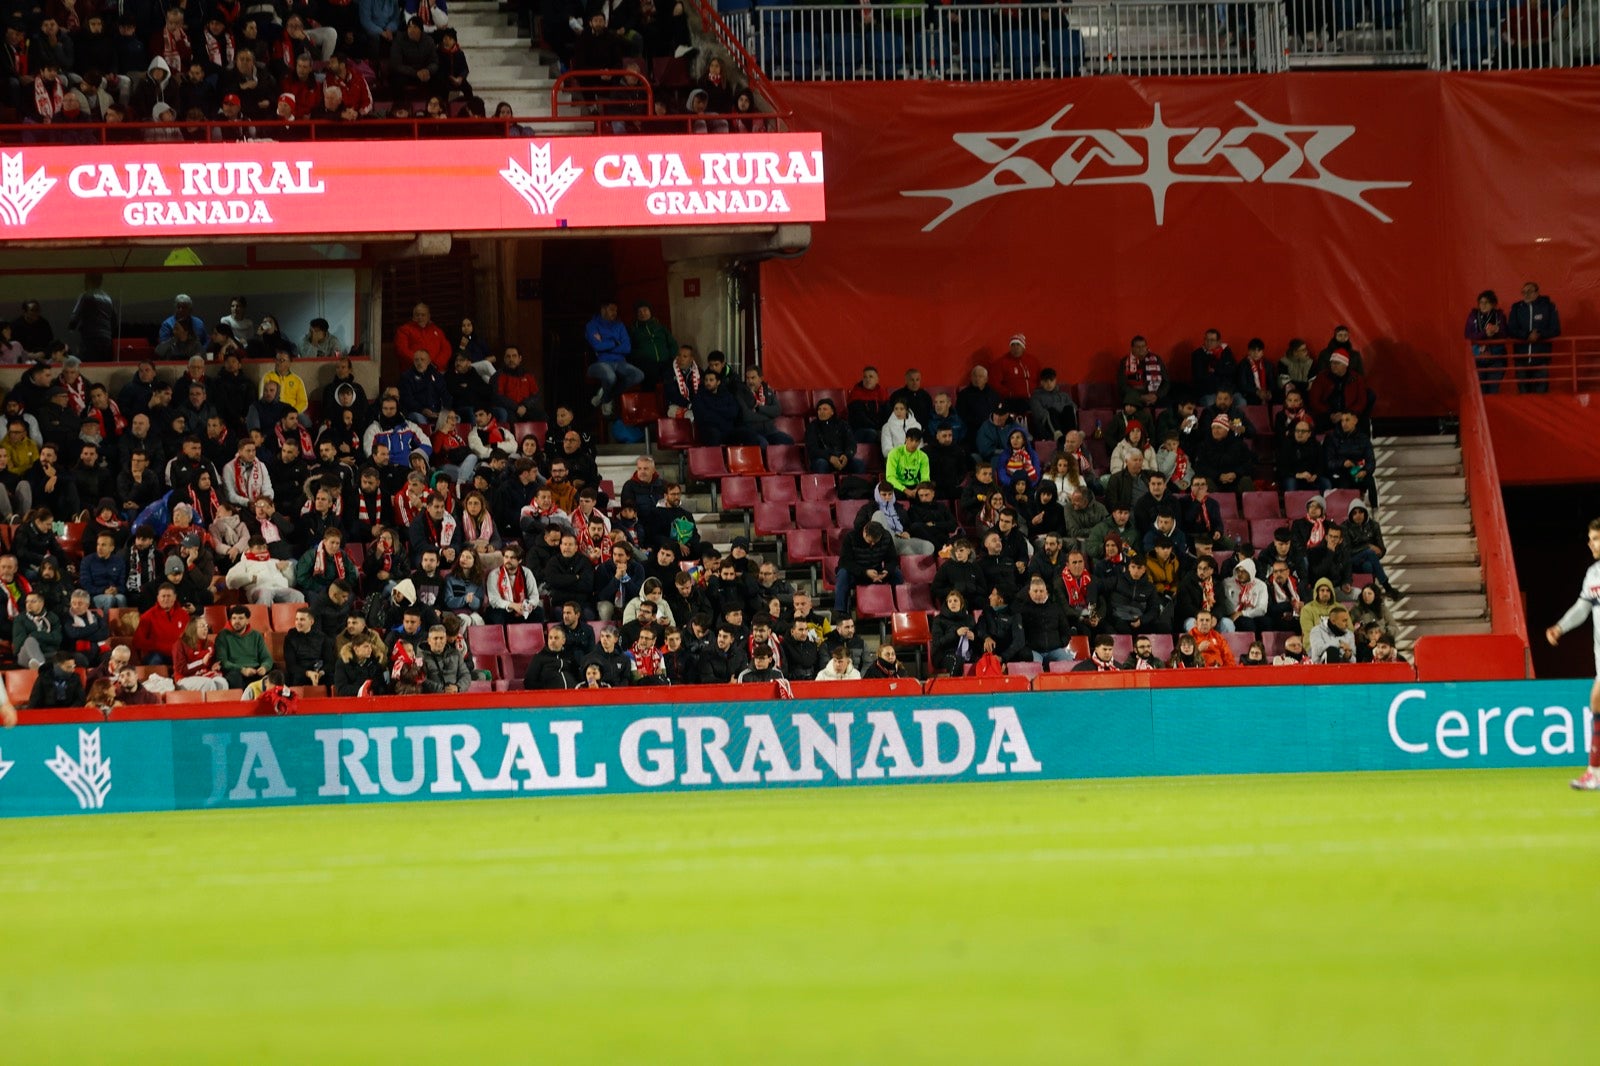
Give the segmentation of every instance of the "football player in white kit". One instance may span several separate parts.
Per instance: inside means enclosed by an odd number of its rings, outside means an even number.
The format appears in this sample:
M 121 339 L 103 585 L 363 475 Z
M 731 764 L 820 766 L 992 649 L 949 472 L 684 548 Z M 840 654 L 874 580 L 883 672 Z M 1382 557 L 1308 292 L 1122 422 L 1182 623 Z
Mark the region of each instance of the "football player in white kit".
M 1563 635 L 1581 627 L 1586 620 L 1592 620 L 1594 633 L 1596 664 L 1596 678 L 1590 694 L 1589 705 L 1591 711 L 1600 711 L 1600 518 L 1589 522 L 1587 536 L 1588 546 L 1596 562 L 1587 570 L 1579 597 L 1558 622 L 1546 629 L 1546 637 L 1551 645 L 1556 645 Z M 1578 790 L 1600 791 L 1600 729 L 1596 729 L 1591 739 L 1587 770 L 1581 777 L 1571 782 L 1571 787 Z

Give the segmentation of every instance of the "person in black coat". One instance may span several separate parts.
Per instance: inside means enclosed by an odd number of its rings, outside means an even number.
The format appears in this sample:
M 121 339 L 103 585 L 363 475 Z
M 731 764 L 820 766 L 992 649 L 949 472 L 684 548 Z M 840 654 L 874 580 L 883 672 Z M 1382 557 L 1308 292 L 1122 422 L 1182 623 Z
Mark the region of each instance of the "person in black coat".
M 83 706 L 85 702 L 85 689 L 77 673 L 77 663 L 71 651 L 58 651 L 52 658 L 50 667 L 39 671 L 30 696 L 29 705 L 32 709 L 74 708 Z
M 805 435 L 806 460 L 813 473 L 825 474 L 862 473 L 865 464 L 857 457 L 854 437 L 848 425 L 838 417 L 833 402 L 823 398 L 816 404 L 816 417 L 807 427 Z
M 749 665 L 749 661 L 733 629 L 723 625 L 717 631 L 715 641 L 701 655 L 700 682 L 708 684 L 731 684 Z
M 331 642 L 326 633 L 317 628 L 315 616 L 309 606 L 301 605 L 296 611 L 293 629 L 285 635 L 283 649 L 284 670 L 286 683 L 291 686 L 328 686 L 333 678 L 335 658 Z
M 583 606 L 584 617 L 592 619 L 597 617 L 594 608 L 595 582 L 595 570 L 586 557 L 579 552 L 575 535 L 571 533 L 562 533 L 559 554 L 548 561 L 541 576 L 543 585 L 555 602 L 573 601 Z
M 943 603 L 948 593 L 953 590 L 961 592 L 965 603 L 976 603 L 985 601 L 988 587 L 980 566 L 975 558 L 972 543 L 964 537 L 954 540 L 950 558 L 941 565 L 934 575 L 931 591 L 935 603 Z
M 924 482 L 914 487 L 912 502 L 907 506 L 904 520 L 906 530 L 913 538 L 928 541 L 938 549 L 945 547 L 959 533 L 959 527 L 950 505 L 937 499 L 935 486 L 930 482 Z
M 612 687 L 626 687 L 632 683 L 632 660 L 620 649 L 617 629 L 608 626 L 601 630 L 597 647 L 582 659 L 582 665 L 585 670 L 592 665 L 600 666 L 602 682 Z
M 1051 596 L 1049 586 L 1042 577 L 1033 574 L 1027 585 L 1026 593 L 1019 601 L 1017 612 L 1023 628 L 1026 645 L 1034 661 L 1039 663 L 1070 662 L 1073 656 L 1066 646 L 1076 628 L 1067 614 L 1062 600 Z
M 932 621 L 932 666 L 935 671 L 953 676 L 961 676 L 965 666 L 975 662 L 981 651 L 976 622 L 966 607 L 966 600 L 960 590 L 952 588 L 946 594 L 939 612 Z
M 902 581 L 895 554 L 886 530 L 879 523 L 870 522 L 846 534 L 843 541 L 836 580 L 835 613 L 840 616 L 849 612 L 850 592 L 855 585 L 865 583 L 899 585 Z
M 524 677 L 524 688 L 531 690 L 554 690 L 575 688 L 581 683 L 582 676 L 575 659 L 568 649 L 566 632 L 561 626 L 553 626 L 548 630 L 545 646 L 531 661 Z
M 999 590 L 991 589 L 988 594 L 988 605 L 978 623 L 976 631 L 979 639 L 979 655 L 993 653 L 1005 663 L 1032 659 L 1026 647 L 1024 631 L 1019 620 Z

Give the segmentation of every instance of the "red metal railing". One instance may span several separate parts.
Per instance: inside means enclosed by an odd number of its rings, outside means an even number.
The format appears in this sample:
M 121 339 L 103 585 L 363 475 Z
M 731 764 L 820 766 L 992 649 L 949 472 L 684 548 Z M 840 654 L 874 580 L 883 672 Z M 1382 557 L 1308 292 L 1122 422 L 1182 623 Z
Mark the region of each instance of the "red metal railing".
M 1501 485 L 1483 397 L 1480 391 L 1468 388 L 1459 398 L 1460 416 L 1460 444 L 1493 633 L 1516 636 L 1527 647 L 1528 633 L 1523 602 L 1513 556 L 1507 517 L 1501 492 Z
M 1508 393 L 1535 391 L 1528 386 L 1548 383 L 1548 388 L 1536 390 L 1563 393 L 1600 392 L 1600 335 L 1560 336 L 1540 343 L 1551 348 L 1548 353 L 1524 353 L 1529 341 L 1510 339 L 1465 342 L 1470 358 L 1474 360 L 1479 383 Z M 1541 366 L 1526 366 L 1523 362 L 1530 359 L 1548 362 Z M 1534 376 L 1542 371 L 1543 377 Z

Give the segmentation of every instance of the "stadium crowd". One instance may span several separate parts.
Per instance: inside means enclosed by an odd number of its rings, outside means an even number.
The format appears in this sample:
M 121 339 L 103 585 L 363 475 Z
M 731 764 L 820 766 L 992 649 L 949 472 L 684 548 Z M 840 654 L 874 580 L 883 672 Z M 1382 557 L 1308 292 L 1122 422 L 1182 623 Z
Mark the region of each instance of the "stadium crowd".
M 306 135 L 305 122 L 354 123 L 369 118 L 485 117 L 487 108 L 471 84 L 471 65 L 443 0 L 294 1 L 104 5 L 95 0 L 51 0 L 46 4 L 0 12 L 0 120 L 52 127 L 33 139 L 89 141 L 95 135 L 70 128 L 90 124 L 145 124 L 105 136 L 112 141 L 292 140 Z M 542 25 L 565 70 L 614 72 L 578 79 L 587 94 L 612 115 L 643 116 L 647 81 L 656 116 L 684 115 L 690 132 L 752 132 L 769 128 L 753 93 L 725 74 L 720 58 L 698 56 L 682 1 L 660 11 L 652 0 L 547 12 Z M 493 116 L 513 118 L 509 104 L 500 103 Z M 529 134 L 515 124 L 507 132 Z
M 158 330 L 158 356 L 187 362 L 174 381 L 147 360 L 114 396 L 29 300 L 6 329 L 4 357 L 27 367 L 4 401 L 0 450 L 0 580 L 9 627 L 0 656 L 36 674 L 33 706 L 76 705 L 97 681 L 121 703 L 161 699 L 161 690 L 260 690 L 270 683 L 356 693 L 456 692 L 495 682 L 541 688 L 905 676 L 897 645 L 921 645 L 936 673 L 1185 668 L 1395 659 L 1382 532 L 1371 510 L 1377 482 L 1361 353 L 1343 325 L 1316 356 L 1298 339 L 1276 363 L 1254 339 L 1240 359 L 1210 330 L 1181 384 L 1143 338 L 1135 338 L 1115 380 L 1068 387 L 1029 356 L 1023 335 L 955 392 L 925 388 L 916 369 L 892 392 L 869 366 L 847 390 L 776 390 L 753 365 L 738 373 L 718 351 L 702 360 L 641 302 L 628 323 L 607 300 L 587 326 L 595 394 L 547 403 L 515 344 L 490 346 L 467 319 L 449 334 L 420 303 L 392 340 L 407 369 L 369 398 L 342 344 L 320 319 L 284 332 L 240 297 L 211 322 L 183 295 Z M 664 477 L 646 448 L 619 487 L 600 476 L 596 431 L 624 440 L 632 427 L 610 417 L 619 396 L 663 407 L 657 430 L 685 450 L 691 474 L 708 457 L 725 512 L 742 511 L 786 542 L 786 567 L 739 536 L 724 551 L 703 536 L 683 483 Z M 759 498 L 741 501 L 722 459 L 740 456 L 762 470 Z M 898 609 L 928 623 L 909 638 L 873 640 L 868 630 Z M 314 397 L 295 366 L 305 356 L 335 360 L 333 377 Z M 796 574 L 806 544 L 822 547 L 822 586 Z M 74 324 L 86 348 L 98 342 L 82 300 Z

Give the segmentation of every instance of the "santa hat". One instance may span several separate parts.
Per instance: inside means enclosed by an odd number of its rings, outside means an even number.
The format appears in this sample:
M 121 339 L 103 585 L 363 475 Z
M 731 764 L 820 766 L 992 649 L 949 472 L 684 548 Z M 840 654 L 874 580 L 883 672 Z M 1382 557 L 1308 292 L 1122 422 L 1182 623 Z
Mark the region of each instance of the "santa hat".
M 1026 347 L 1026 336 L 1020 333 L 1016 333 L 1011 336 L 1008 343 L 1010 345 L 1020 346 L 1025 349 Z
M 1350 363 L 1350 356 L 1344 350 L 1336 350 L 1330 356 L 1329 361 L 1330 365 L 1341 365 L 1348 366 Z
M 1226 413 L 1219 413 L 1213 419 L 1211 423 L 1212 427 L 1220 426 L 1226 429 L 1231 429 L 1231 419 Z

